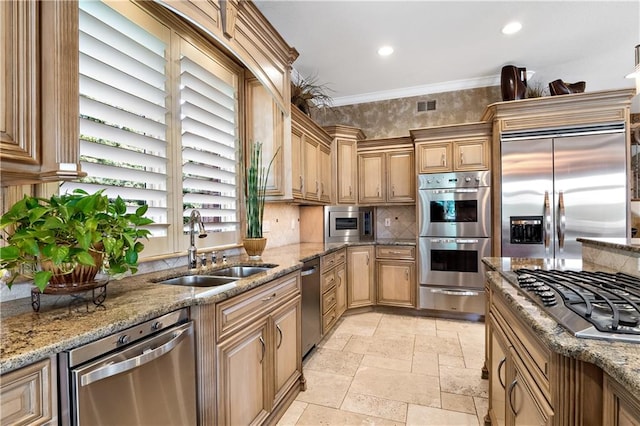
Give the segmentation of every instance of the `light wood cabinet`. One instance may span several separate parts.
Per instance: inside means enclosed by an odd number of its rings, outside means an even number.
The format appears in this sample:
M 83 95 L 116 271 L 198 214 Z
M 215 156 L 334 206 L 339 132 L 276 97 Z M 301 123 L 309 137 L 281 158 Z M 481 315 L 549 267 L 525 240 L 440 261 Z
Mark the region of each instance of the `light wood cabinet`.
M 509 424 L 519 426 L 542 425 L 551 426 L 553 423 L 553 411 L 550 405 L 542 394 L 533 378 L 528 372 L 515 349 L 511 347 L 510 361 L 507 365 L 508 371 L 507 403 Z
M 334 138 L 332 147 L 334 170 L 335 168 L 334 191 L 337 204 L 356 204 L 358 200 L 358 172 L 357 143 L 365 138 L 364 134 L 360 129 L 348 126 L 338 125 L 323 127 L 327 133 Z
M 338 251 L 324 255 L 321 259 L 321 303 L 322 325 L 322 335 L 326 334 L 336 323 L 342 314 L 346 309 L 346 290 L 345 273 L 346 249 L 342 249 Z
M 291 140 L 292 144 L 292 164 L 291 168 L 292 178 L 292 195 L 295 200 L 308 201 L 312 204 L 329 204 L 333 201 L 331 148 L 332 138 L 323 129 L 296 108 L 292 108 Z
M 3 50 L 0 61 L 0 160 L 0 181 L 3 186 L 73 179 L 83 176 L 79 161 L 79 82 L 78 67 L 79 57 L 78 36 L 78 2 L 33 1 L 0 1 L 0 31 L 2 36 Z
M 416 129 L 410 131 L 412 137 L 415 142 L 416 156 L 416 166 L 417 173 L 437 173 L 459 171 L 473 171 L 490 169 L 490 155 L 491 123 L 481 122 Z
M 57 424 L 57 384 L 55 356 L 53 360 L 49 358 L 11 372 L 2 375 L 0 382 L 0 424 L 13 425 L 34 425 Z
M 348 266 L 347 271 L 347 309 L 365 306 L 371 306 L 375 304 L 375 272 L 374 267 L 375 261 L 374 246 L 353 246 L 347 248 L 347 262 Z
M 415 202 L 415 185 L 416 177 L 415 172 L 414 149 L 408 137 L 387 139 L 363 141 L 358 144 L 358 203 L 363 204 L 411 204 Z
M 377 305 L 383 305 L 405 307 L 416 307 L 416 292 L 417 286 L 415 268 L 415 247 L 403 246 L 376 246 L 376 283 Z
M 640 395 L 634 395 L 609 376 L 605 374 L 603 389 L 603 425 L 620 426 L 640 426 Z
M 278 279 L 271 283 L 234 297 L 216 305 L 216 336 L 218 343 L 216 351 L 216 365 L 217 425 L 255 424 L 268 422 L 284 410 L 283 403 L 292 399 L 299 390 L 299 385 L 302 375 L 300 273 L 294 273 Z

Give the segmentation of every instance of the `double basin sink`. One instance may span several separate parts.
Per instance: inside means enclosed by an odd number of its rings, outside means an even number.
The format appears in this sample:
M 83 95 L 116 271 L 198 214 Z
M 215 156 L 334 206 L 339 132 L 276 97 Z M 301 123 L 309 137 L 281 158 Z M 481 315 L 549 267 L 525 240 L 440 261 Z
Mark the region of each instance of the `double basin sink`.
M 210 275 L 198 274 L 186 275 L 168 279 L 162 281 L 158 281 L 159 284 L 163 284 L 183 286 L 202 287 L 212 287 L 226 284 L 267 271 L 277 266 L 272 264 L 264 265 L 241 265 L 228 267 L 212 271 Z

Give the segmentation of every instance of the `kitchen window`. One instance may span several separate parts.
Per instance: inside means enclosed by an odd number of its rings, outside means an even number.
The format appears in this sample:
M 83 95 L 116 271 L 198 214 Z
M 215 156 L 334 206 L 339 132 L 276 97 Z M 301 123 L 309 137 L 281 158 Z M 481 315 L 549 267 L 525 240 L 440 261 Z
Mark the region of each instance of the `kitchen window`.
M 209 43 L 178 20 L 174 20 L 164 11 L 155 16 L 130 2 L 105 3 L 92 1 L 80 1 L 80 152 L 82 168 L 89 175 L 79 180 L 62 184 L 61 191 L 70 191 L 77 187 L 92 192 L 102 189 L 111 197 L 122 196 L 132 210 L 143 204 L 150 206 L 147 215 L 157 222 L 151 226 L 152 236 L 144 251 L 145 256 L 181 253 L 188 247 L 188 218 L 193 208 L 200 210 L 209 237 L 204 242 L 211 247 L 235 244 L 240 240 L 239 203 L 239 92 L 242 70 Z

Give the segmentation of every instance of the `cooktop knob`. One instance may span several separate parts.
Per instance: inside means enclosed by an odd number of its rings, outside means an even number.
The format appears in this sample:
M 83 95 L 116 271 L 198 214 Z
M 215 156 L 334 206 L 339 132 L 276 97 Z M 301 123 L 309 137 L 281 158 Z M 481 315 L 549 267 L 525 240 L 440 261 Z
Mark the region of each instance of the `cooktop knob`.
M 121 335 L 118 339 L 118 344 L 121 345 L 128 344 L 130 341 L 131 340 L 129 336 L 125 334 L 126 335 Z
M 466 181 L 467 183 L 471 181 L 471 178 L 470 177 L 466 177 L 465 179 L 465 183 Z

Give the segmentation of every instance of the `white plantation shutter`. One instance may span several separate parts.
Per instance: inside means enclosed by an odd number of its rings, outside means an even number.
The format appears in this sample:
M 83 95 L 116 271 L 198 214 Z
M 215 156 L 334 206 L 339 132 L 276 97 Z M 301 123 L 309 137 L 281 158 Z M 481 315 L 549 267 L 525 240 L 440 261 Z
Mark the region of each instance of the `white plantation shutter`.
M 81 1 L 79 26 L 80 62 L 80 152 L 82 168 L 89 176 L 75 182 L 67 182 L 62 185 L 63 193 L 79 187 L 91 193 L 103 188 L 110 198 L 121 196 L 132 210 L 146 203 L 149 207 L 146 215 L 158 224 L 150 228 L 154 236 L 167 236 L 168 218 L 167 179 L 168 166 L 167 155 L 168 149 L 167 100 L 167 55 L 169 30 L 156 23 L 154 27 L 155 35 L 104 4 L 96 1 Z
M 185 231 L 191 211 L 195 208 L 200 211 L 207 232 L 227 232 L 235 243 L 239 231 L 237 166 L 238 168 L 237 101 L 238 79 L 236 74 L 226 69 L 216 60 L 182 39 L 180 65 L 180 114 L 182 142 L 182 164 L 184 216 Z M 216 238 L 219 242 L 225 238 Z

